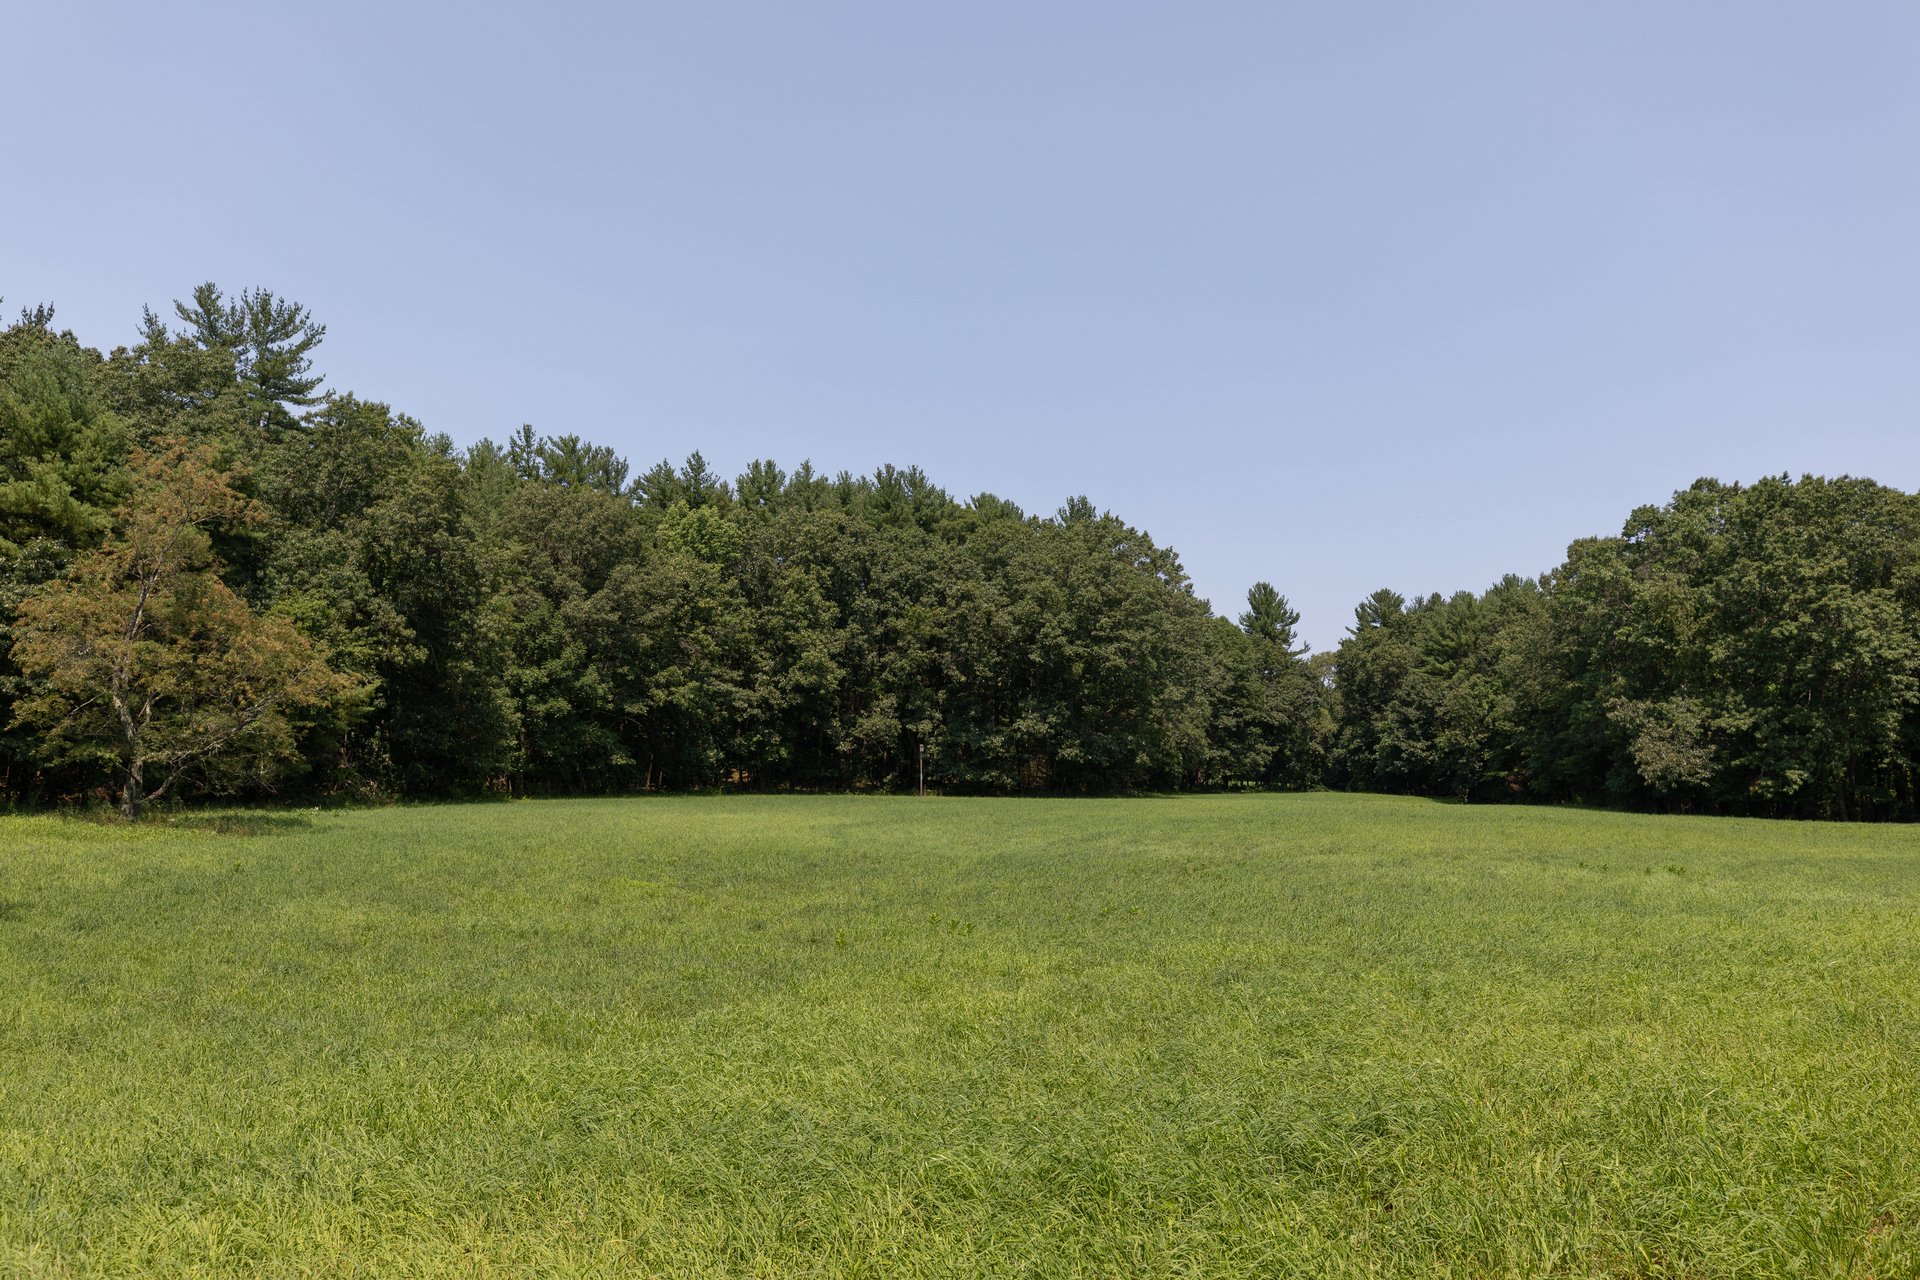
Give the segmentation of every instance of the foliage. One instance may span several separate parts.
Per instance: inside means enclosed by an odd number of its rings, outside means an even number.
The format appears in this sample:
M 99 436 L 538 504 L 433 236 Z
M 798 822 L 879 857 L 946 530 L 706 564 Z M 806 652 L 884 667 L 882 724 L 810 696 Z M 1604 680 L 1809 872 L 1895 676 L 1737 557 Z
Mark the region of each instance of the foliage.
M 42 773 L 39 734 L 15 722 L 14 705 L 30 689 L 11 656 L 20 604 L 63 572 L 76 552 L 96 545 L 110 527 L 112 507 L 125 495 L 126 422 L 112 411 L 101 389 L 101 357 L 81 346 L 71 333 L 52 330 L 52 309 L 43 306 L 23 313 L 20 323 L 0 333 L 0 797 L 24 793 Z
M 312 372 L 311 353 L 325 337 L 325 326 L 317 323 L 304 307 L 258 288 L 241 292 L 230 302 L 211 281 L 195 288 L 190 302 L 175 302 L 175 313 L 185 327 L 170 339 L 161 321 L 149 311 L 144 317 L 143 334 L 150 346 L 178 341 L 230 356 L 237 378 L 255 407 L 256 425 L 265 428 L 287 428 L 297 423 L 293 411 L 318 403 L 316 392 L 324 378 Z
M 208 530 L 216 522 L 240 523 L 259 518 L 256 509 L 231 487 L 206 454 L 177 446 L 156 455 L 137 451 L 130 463 L 132 494 L 116 514 L 115 534 L 103 545 L 82 555 L 65 575 L 18 605 L 12 654 L 30 692 L 15 708 L 16 719 L 44 730 L 44 752 L 57 763 L 97 764 L 113 778 L 126 817 L 168 794 L 191 772 L 213 791 L 266 783 L 298 756 L 291 717 L 300 710 L 329 708 L 347 700 L 352 684 L 329 669 L 314 645 L 282 618 L 257 615 L 220 579 Z
M 0 720 L 0 791 L 10 798 L 73 799 L 90 784 L 78 756 L 11 713 L 35 689 L 11 652 L 23 608 L 100 542 L 130 485 L 129 452 L 182 438 L 237 478 L 261 518 L 210 525 L 210 573 L 253 614 L 286 618 L 367 691 L 355 716 L 318 716 L 292 726 L 308 792 L 425 796 L 692 788 L 906 789 L 924 757 L 930 786 L 952 792 L 1344 787 L 1485 801 L 1531 799 L 1698 811 L 1846 818 L 1915 818 L 1920 708 L 1920 498 L 1866 480 L 1774 477 L 1746 487 L 1707 480 L 1632 515 L 1618 537 L 1580 539 L 1552 572 L 1449 596 L 1375 592 L 1335 653 L 1308 654 L 1297 638 L 1298 614 L 1273 584 L 1256 582 L 1236 623 L 1209 615 L 1174 552 L 1082 496 L 1041 517 L 989 493 L 958 500 L 913 466 L 834 475 L 757 460 L 728 482 L 699 453 L 634 474 L 612 448 L 531 428 L 463 449 L 381 402 L 323 391 L 311 359 L 326 331 L 303 307 L 258 288 L 232 296 L 206 284 L 175 308 L 177 330 L 149 314 L 138 342 L 101 357 L 34 307 L 0 335 Z

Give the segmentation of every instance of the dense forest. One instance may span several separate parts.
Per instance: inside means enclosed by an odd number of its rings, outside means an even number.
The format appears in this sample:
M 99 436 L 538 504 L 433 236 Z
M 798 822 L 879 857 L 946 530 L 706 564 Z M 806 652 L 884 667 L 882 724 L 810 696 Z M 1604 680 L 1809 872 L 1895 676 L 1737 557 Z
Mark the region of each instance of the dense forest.
M 260 289 L 229 297 L 208 284 L 107 355 L 85 346 L 40 305 L 0 333 L 0 797 L 12 805 L 110 801 L 126 811 L 201 796 L 363 799 L 699 788 L 902 789 L 980 792 L 1334 787 L 1451 797 L 1839 818 L 1913 818 L 1920 737 L 1920 497 L 1860 479 L 1770 478 L 1748 486 L 1706 480 L 1630 515 L 1620 535 L 1580 540 L 1541 578 L 1508 577 L 1481 595 L 1369 596 L 1335 652 L 1308 655 L 1285 596 L 1261 582 L 1232 621 L 1195 599 L 1176 554 L 1082 497 L 1043 517 L 987 493 L 956 500 L 916 468 L 830 475 L 758 461 L 728 481 L 695 454 L 636 475 L 608 447 L 527 429 L 464 449 L 384 404 L 326 390 L 313 361 L 326 331 L 301 307 Z

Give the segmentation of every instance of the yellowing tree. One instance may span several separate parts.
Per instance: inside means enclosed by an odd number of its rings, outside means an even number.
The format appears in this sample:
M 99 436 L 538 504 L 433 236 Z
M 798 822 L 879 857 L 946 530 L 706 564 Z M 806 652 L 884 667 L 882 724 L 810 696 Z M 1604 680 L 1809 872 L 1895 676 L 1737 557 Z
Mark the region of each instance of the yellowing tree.
M 117 512 L 114 537 L 78 560 L 68 575 L 22 603 L 17 619 L 13 657 L 31 691 L 16 707 L 16 723 L 44 730 L 43 755 L 62 762 L 94 762 L 113 776 L 123 814 L 130 818 L 192 777 L 217 790 L 245 781 L 268 781 L 298 756 L 291 712 L 342 706 L 358 693 L 356 681 L 330 669 L 320 649 L 280 617 L 256 614 L 222 581 L 208 530 L 217 524 L 242 525 L 261 519 L 255 504 L 233 489 L 206 450 L 175 444 L 132 459 L 132 496 Z

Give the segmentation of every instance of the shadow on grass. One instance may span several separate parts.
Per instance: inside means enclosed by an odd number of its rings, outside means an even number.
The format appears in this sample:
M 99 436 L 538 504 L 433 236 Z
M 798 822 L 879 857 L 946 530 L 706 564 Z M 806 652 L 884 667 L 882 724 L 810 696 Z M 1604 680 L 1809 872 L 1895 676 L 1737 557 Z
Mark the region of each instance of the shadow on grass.
M 170 816 L 164 824 L 171 828 L 222 835 L 255 837 L 292 832 L 311 828 L 311 817 L 302 813 L 266 812 L 243 812 L 239 813 L 189 813 Z

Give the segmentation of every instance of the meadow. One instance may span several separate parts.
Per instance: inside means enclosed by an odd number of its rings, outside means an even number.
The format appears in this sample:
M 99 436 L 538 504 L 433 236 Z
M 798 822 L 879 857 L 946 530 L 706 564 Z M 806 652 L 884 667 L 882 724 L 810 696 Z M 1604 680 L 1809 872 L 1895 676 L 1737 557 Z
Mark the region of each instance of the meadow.
M 1109 800 L 703 797 L 176 816 L 130 828 L 48 816 L 0 818 L 0 1276 L 120 1276 L 1920 1276 L 1920 831 L 1312 794 Z

